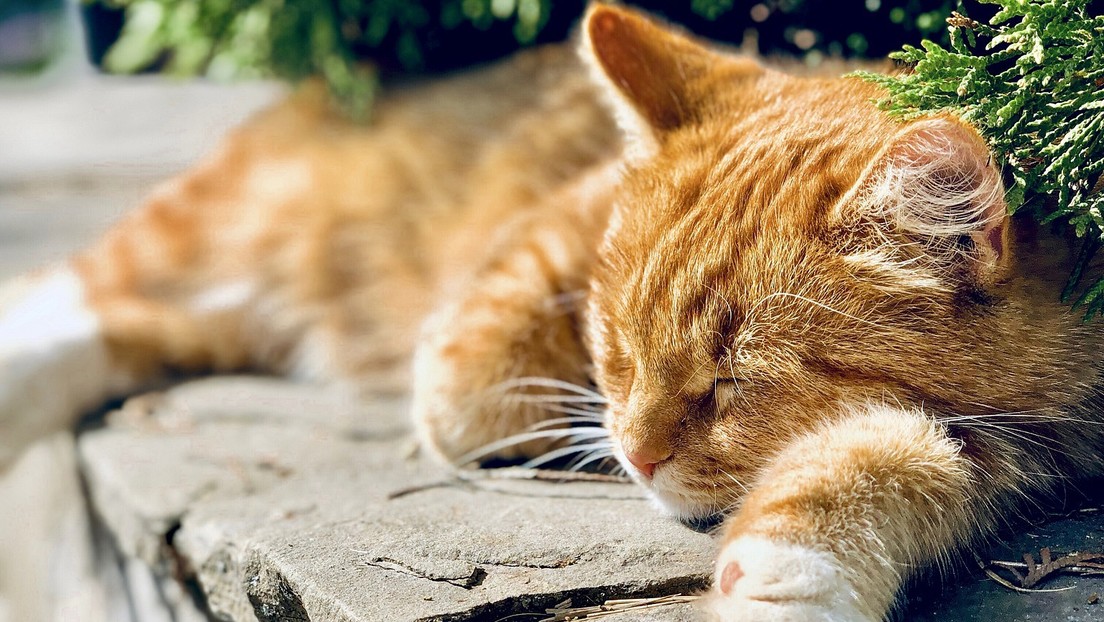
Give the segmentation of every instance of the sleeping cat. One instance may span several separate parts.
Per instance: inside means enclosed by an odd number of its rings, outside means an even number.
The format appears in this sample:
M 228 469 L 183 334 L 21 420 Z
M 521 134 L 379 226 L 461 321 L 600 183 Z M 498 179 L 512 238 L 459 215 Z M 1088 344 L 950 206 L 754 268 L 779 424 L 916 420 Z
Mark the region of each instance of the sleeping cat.
M 711 49 L 625 8 L 593 5 L 583 25 L 582 65 L 560 47 L 529 52 L 496 67 L 393 93 L 379 104 L 373 127 L 355 127 L 327 113 L 320 90 L 308 88 L 239 129 L 209 159 L 164 187 L 95 245 L 60 267 L 27 276 L 0 289 L 0 462 L 109 396 L 132 392 L 174 374 L 256 369 L 349 384 L 367 393 L 413 385 L 415 423 L 424 447 L 446 460 L 546 455 L 565 434 L 530 432 L 587 417 L 586 405 L 600 405 L 611 453 L 665 510 L 686 520 L 731 511 L 723 532 L 709 608 L 720 620 L 881 620 L 905 578 L 995 529 L 1000 516 L 1063 477 L 1099 475 L 1104 439 L 1098 405 L 1100 335 L 1056 300 L 1071 260 L 1066 241 L 1006 213 L 1000 176 L 976 131 L 949 115 L 898 123 L 875 108 L 876 88 L 855 79 L 796 79 Z

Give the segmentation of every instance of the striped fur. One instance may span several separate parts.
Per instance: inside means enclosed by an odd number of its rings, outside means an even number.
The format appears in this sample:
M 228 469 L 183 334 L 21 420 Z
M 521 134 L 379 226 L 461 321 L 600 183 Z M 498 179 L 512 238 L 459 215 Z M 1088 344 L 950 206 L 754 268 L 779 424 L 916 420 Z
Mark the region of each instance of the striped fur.
M 999 519 L 1064 479 L 1099 474 L 1104 437 L 1098 405 L 1100 335 L 1056 301 L 1071 258 L 1065 240 L 1006 214 L 999 177 L 975 131 L 950 116 L 899 124 L 875 108 L 876 88 L 850 78 L 795 78 L 719 52 L 628 10 L 596 4 L 582 27 L 582 64 L 564 47 L 529 52 L 496 67 L 393 93 L 380 104 L 374 127 L 354 127 L 327 112 L 320 90 L 311 86 L 237 130 L 214 155 L 164 188 L 59 273 L 58 326 L 27 334 L 17 324 L 54 281 L 20 281 L 0 295 L 0 456 L 9 458 L 32 439 L 71 422 L 83 406 L 182 374 L 259 370 L 349 384 L 367 393 L 413 386 L 415 426 L 426 450 L 452 462 L 493 456 L 547 459 L 577 450 L 590 462 L 617 456 L 664 509 L 686 519 L 728 513 L 710 608 L 722 620 L 875 620 L 883 618 L 912 568 L 946 563 L 953 551 L 989 534 Z M 628 456 L 653 456 L 654 478 L 636 469 Z M 78 387 L 68 381 L 80 365 L 96 367 Z

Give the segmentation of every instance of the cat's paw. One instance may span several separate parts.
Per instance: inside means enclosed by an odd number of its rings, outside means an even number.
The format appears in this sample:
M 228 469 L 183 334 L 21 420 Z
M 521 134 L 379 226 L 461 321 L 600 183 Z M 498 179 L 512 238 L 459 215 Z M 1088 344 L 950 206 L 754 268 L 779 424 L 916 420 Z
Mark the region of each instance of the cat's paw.
M 726 543 L 718 558 L 712 591 L 705 603 L 708 613 L 718 622 L 875 622 L 877 618 L 863 612 L 856 593 L 837 559 L 831 554 L 795 545 L 750 537 L 742 537 Z
M 535 422 L 555 416 L 555 411 L 544 411 L 536 404 L 520 399 L 503 380 L 502 361 L 512 361 L 509 353 L 514 346 L 508 335 L 484 326 L 471 326 L 479 314 L 458 304 L 440 310 L 426 321 L 414 358 L 413 420 L 422 447 L 445 462 L 463 464 L 472 460 L 530 458 L 548 451 L 551 444 L 547 439 L 534 438 L 524 442 L 511 442 L 527 432 Z
M 25 447 L 38 438 L 71 425 L 83 409 L 102 399 L 112 379 L 108 355 L 100 336 L 98 319 L 84 301 L 83 286 L 75 274 L 64 269 L 38 276 L 21 278 L 0 286 L 0 470 L 18 456 Z

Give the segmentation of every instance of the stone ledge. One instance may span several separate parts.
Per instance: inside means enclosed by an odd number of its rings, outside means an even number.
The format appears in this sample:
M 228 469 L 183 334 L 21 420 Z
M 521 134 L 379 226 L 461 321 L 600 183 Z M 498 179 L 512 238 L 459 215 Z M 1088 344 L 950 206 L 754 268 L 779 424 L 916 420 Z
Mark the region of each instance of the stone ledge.
M 164 580 L 180 579 L 198 595 L 196 619 L 353 621 L 390 620 L 493 620 L 517 613 L 538 613 L 570 597 L 577 606 L 600 604 L 605 600 L 701 591 L 709 579 L 714 542 L 658 514 L 635 486 L 613 483 L 532 481 L 500 479 L 459 482 L 447 469 L 413 455 L 404 400 L 379 401 L 367 407 L 337 392 L 270 379 L 214 378 L 185 384 L 165 393 L 133 399 L 79 439 L 79 455 L 93 506 L 123 557 Z M 1064 578 L 1052 585 L 1073 587 L 1066 592 L 1014 593 L 977 574 L 968 574 L 943 589 L 926 588 L 909 591 L 905 618 L 922 622 L 989 619 L 1090 621 L 1101 619 L 1104 609 L 1087 603 L 1092 593 L 1104 594 L 1103 578 Z M 1062 551 L 1104 548 L 1104 516 L 1091 510 L 1032 530 L 994 548 L 991 556 L 1010 560 L 1046 545 Z M 611 622 L 700 619 L 693 605 L 681 605 L 608 617 Z
M 658 515 L 638 489 L 628 484 L 500 480 L 426 489 L 392 498 L 392 493 L 416 484 L 450 479 L 449 470 L 411 455 L 403 401 L 377 405 L 368 411 L 332 392 L 265 379 L 219 378 L 183 385 L 157 398 L 138 398 L 107 417 L 104 427 L 81 435 L 78 448 L 93 504 L 121 552 L 165 573 L 188 577 L 200 588 L 206 608 L 217 618 L 233 621 L 291 619 L 332 620 L 463 620 L 545 609 L 567 598 L 590 605 L 609 599 L 699 591 L 707 582 L 714 545 L 711 539 Z

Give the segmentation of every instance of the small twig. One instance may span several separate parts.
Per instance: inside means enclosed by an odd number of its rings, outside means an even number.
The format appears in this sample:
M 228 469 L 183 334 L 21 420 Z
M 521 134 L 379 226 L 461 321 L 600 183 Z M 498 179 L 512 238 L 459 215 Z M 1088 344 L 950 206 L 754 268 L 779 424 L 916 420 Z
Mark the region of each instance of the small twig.
M 1038 564 L 1031 553 L 1024 554 L 1024 562 L 1013 562 L 998 560 L 983 561 L 975 556 L 980 567 L 993 580 L 1005 587 L 1020 592 L 1054 592 L 1072 589 L 1072 587 L 1052 589 L 1036 589 L 1035 586 L 1057 573 L 1070 573 L 1085 576 L 1104 575 L 1104 553 L 1085 552 L 1073 553 L 1054 559 L 1049 548 L 1044 547 L 1040 551 L 1040 560 Z M 1008 571 L 1016 578 L 1019 586 L 1000 576 L 992 567 Z
M 467 481 L 500 480 L 533 480 L 563 482 L 590 482 L 631 483 L 631 479 L 625 476 L 578 471 L 563 471 L 551 469 L 537 469 L 514 467 L 507 468 L 472 470 L 462 470 L 457 472 L 457 477 L 462 480 Z
M 1036 564 L 1034 558 L 1031 554 L 1025 554 L 1024 557 L 1028 572 L 1021 585 L 1026 588 L 1031 588 L 1049 576 L 1056 572 L 1062 571 L 1081 562 L 1090 562 L 1098 560 L 1104 560 L 1104 554 L 1091 552 L 1079 553 L 1072 553 L 1052 560 L 1050 549 L 1043 547 L 1040 552 L 1041 564 Z
M 1068 591 L 1076 586 L 1070 586 L 1063 588 L 1041 589 L 1036 588 L 1034 589 L 1023 588 L 1015 585 L 1002 577 L 990 568 L 983 567 L 983 571 L 993 580 L 999 584 L 1009 589 L 1022 593 L 1043 593 Z
M 388 500 L 427 490 L 484 481 L 507 480 L 533 480 L 565 483 L 574 482 L 632 483 L 629 477 L 608 474 L 576 471 L 563 471 L 551 469 L 535 469 L 515 467 L 493 469 L 457 470 L 451 478 L 434 482 L 404 488 L 391 492 L 388 496 Z
M 611 616 L 630 611 L 637 611 L 657 608 L 674 604 L 694 602 L 699 596 L 676 594 L 652 598 L 618 599 L 607 600 L 601 605 L 582 607 L 571 607 L 571 600 L 566 601 L 546 611 L 551 617 L 544 618 L 538 622 L 566 622 L 580 620 L 589 620 Z
M 1061 569 L 1066 572 L 1075 574 L 1092 575 L 1104 574 L 1104 563 L 1083 562 L 1079 564 Z M 1027 564 L 1020 562 L 1011 562 L 999 560 L 992 560 L 988 564 L 1001 568 L 1011 570 L 1023 570 L 1027 569 Z
M 433 581 L 445 582 L 465 589 L 469 589 L 480 584 L 486 576 L 486 572 L 482 567 L 464 562 L 458 562 L 450 569 L 440 570 L 436 568 L 421 568 L 390 557 L 374 555 L 368 551 L 352 549 L 351 551 L 363 556 L 358 562 L 365 566 L 379 568 Z

